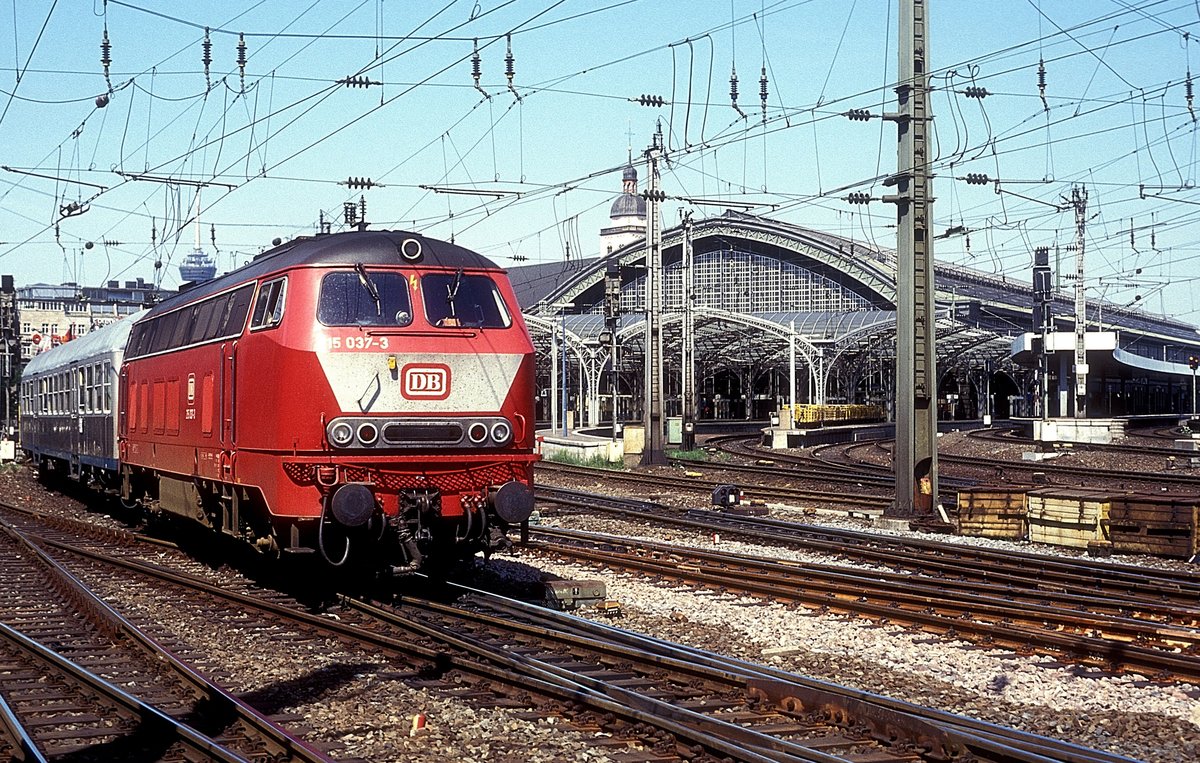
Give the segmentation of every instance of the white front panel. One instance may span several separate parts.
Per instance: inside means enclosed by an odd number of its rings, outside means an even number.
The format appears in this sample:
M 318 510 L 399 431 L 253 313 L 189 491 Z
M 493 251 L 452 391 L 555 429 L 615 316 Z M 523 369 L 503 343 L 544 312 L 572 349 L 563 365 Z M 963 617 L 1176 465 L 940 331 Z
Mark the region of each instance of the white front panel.
M 522 354 L 399 354 L 391 356 L 375 352 L 333 351 L 318 353 L 322 368 L 337 399 L 341 413 L 449 413 L 462 411 L 497 412 L 509 393 L 523 358 Z M 389 368 L 389 357 L 395 358 L 395 369 Z

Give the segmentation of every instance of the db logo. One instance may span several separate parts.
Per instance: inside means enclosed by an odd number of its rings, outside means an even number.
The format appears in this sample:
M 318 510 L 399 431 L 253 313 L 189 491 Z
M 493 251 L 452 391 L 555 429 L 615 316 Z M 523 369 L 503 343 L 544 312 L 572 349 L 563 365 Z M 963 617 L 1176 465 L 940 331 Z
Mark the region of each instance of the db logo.
M 448 366 L 443 364 L 410 364 L 403 367 L 401 373 L 402 395 L 408 399 L 443 400 L 447 399 L 450 393 L 450 370 Z

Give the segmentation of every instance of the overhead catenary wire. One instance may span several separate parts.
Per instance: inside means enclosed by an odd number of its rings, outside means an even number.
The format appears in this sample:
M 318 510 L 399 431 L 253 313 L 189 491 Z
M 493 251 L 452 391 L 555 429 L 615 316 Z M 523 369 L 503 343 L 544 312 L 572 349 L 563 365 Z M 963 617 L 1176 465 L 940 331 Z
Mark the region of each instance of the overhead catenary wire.
M 735 146 L 737 142 L 743 141 L 747 138 L 736 130 L 729 132 L 729 139 L 723 144 L 728 147 Z M 219 127 L 217 127 L 215 132 L 211 133 L 214 141 L 213 146 L 217 151 L 221 151 L 221 144 L 220 139 L 225 132 Z M 1157 130 L 1159 133 L 1164 131 L 1160 128 L 1166 127 L 1170 128 L 1170 125 L 1163 123 L 1160 119 L 1155 126 L 1148 126 L 1153 130 Z M 496 135 L 494 129 L 495 124 L 500 121 L 496 119 L 492 119 L 493 127 L 489 129 L 494 130 L 488 133 L 493 140 L 493 146 Z M 772 131 L 772 134 L 778 131 L 776 122 L 769 122 L 767 128 Z M 1153 104 L 1153 106 L 1158 107 L 1159 115 L 1167 113 L 1161 109 L 1160 104 Z M 1159 146 L 1161 149 L 1161 139 L 1155 141 L 1151 138 L 1155 145 Z M 196 144 L 198 149 L 202 144 L 202 142 L 198 140 Z M 706 149 L 714 152 L 718 150 L 718 146 L 711 149 Z M 785 111 L 785 113 L 795 114 L 794 110 L 790 111 Z M 256 145 L 265 146 L 266 142 L 261 142 Z M 997 155 L 1004 156 L 1003 151 L 999 151 Z M 1051 144 L 1048 140 L 1046 144 L 1048 148 Z M 207 134 L 203 131 L 200 131 L 201 135 Z M 814 198 L 824 198 L 821 196 L 817 196 Z M 259 125 L 261 129 L 262 124 L 260 121 Z M 780 126 L 779 129 L 787 129 Z M 1170 135 L 1175 136 L 1174 131 Z M 276 147 L 278 147 L 279 143 L 275 143 Z M 264 166 L 269 163 L 263 162 Z M 1002 141 L 999 145 L 1003 146 Z M 1147 104 L 1148 108 L 1151 104 Z M 1150 116 L 1158 116 L 1152 114 Z M 765 130 L 763 134 L 767 134 Z M 210 164 L 211 162 L 211 156 L 210 158 Z

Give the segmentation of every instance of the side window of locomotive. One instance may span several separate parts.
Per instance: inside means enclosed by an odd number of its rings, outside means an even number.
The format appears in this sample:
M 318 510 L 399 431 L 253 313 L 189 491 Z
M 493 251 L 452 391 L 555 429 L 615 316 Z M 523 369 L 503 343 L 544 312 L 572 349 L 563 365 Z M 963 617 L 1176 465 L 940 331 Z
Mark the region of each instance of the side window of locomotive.
M 198 307 L 197 316 L 192 330 L 191 343 L 198 343 L 215 337 L 221 321 L 224 305 L 222 299 L 211 299 L 201 303 Z
M 177 311 L 162 316 L 154 320 L 155 329 L 153 335 L 148 351 L 152 353 L 160 352 L 166 349 L 170 346 L 170 341 L 174 333 L 178 318 L 181 314 Z
M 431 325 L 442 327 L 506 328 L 512 325 L 511 315 L 494 281 L 486 275 L 467 275 L 460 273 L 436 273 L 424 275 L 421 282 L 422 295 L 427 319 Z
M 152 322 L 143 320 L 135 326 L 128 344 L 129 350 L 127 354 L 131 357 L 138 357 L 147 353 L 149 342 L 152 332 Z
M 403 273 L 364 270 L 360 272 L 332 272 L 323 277 L 318 305 L 318 320 L 325 326 L 408 326 L 412 320 L 412 308 L 407 279 Z
M 247 285 L 231 293 L 228 298 L 225 316 L 219 335 L 227 337 L 240 335 L 244 328 L 254 290 L 254 285 Z
M 174 323 L 174 328 L 168 343 L 168 347 L 173 348 L 178 348 L 186 345 L 190 337 L 192 324 L 194 323 L 195 311 L 195 307 L 185 307 L 175 313 L 176 319 Z
M 251 324 L 252 330 L 268 328 L 278 325 L 282 319 L 286 296 L 287 278 L 280 278 L 261 285 L 254 307 Z

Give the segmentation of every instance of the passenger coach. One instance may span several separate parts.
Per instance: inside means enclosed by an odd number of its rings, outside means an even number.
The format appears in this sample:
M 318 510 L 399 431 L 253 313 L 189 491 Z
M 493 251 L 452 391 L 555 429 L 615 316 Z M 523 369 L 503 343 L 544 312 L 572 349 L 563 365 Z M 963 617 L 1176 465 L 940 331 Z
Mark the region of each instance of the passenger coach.
M 24 368 L 20 389 L 20 440 L 23 447 L 43 473 L 112 485 L 118 472 L 117 423 L 117 388 L 126 344 L 134 322 L 145 314 L 143 310 L 34 357 Z

